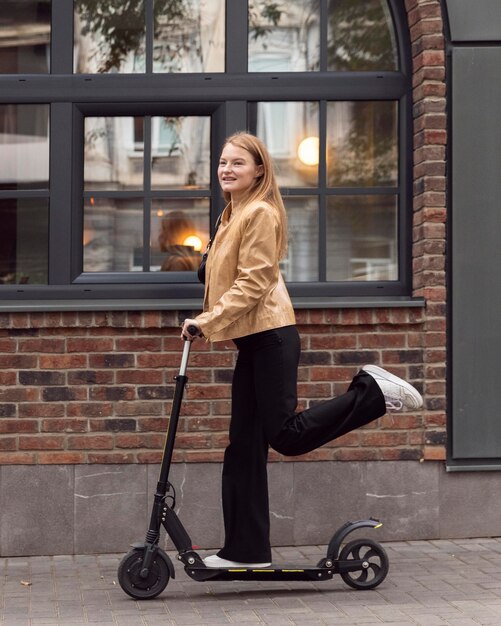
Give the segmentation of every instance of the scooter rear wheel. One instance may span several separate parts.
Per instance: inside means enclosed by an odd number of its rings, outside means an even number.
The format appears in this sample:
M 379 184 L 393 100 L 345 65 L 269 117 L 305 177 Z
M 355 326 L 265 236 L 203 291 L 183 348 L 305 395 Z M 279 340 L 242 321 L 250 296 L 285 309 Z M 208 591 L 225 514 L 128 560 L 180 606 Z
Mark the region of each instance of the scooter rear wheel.
M 363 590 L 375 588 L 385 579 L 389 570 L 389 560 L 386 552 L 381 545 L 374 541 L 369 539 L 356 539 L 345 545 L 341 551 L 339 561 L 361 560 L 365 563 L 363 569 L 356 571 L 350 571 L 339 572 L 345 583 L 353 588 Z
M 146 578 L 141 577 L 140 573 L 142 569 L 144 550 L 140 549 L 134 549 L 122 558 L 118 568 L 118 577 L 119 583 L 124 592 L 136 599 L 152 599 L 159 595 L 166 587 L 170 579 L 170 575 L 168 565 L 162 556 L 160 552 L 156 553 L 151 562 L 148 574 Z

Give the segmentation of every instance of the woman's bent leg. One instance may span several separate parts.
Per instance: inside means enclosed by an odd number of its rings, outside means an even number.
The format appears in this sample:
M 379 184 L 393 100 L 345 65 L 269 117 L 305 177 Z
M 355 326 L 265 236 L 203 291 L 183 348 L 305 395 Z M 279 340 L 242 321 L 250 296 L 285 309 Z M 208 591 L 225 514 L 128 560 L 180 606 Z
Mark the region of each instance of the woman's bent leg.
M 222 492 L 225 534 L 225 543 L 218 556 L 228 560 L 240 562 L 271 562 L 271 550 L 269 538 L 269 512 L 267 474 L 266 468 L 268 447 L 261 418 L 256 411 L 252 357 L 246 350 L 240 350 L 232 383 L 232 414 L 230 428 L 230 442 L 225 452 L 222 481 Z
M 321 403 L 299 413 L 295 413 L 297 402 L 297 372 L 300 350 L 299 338 L 296 328 L 291 326 L 274 330 L 278 341 L 275 351 L 265 350 L 257 351 L 254 363 L 254 373 L 257 403 L 257 412 L 263 417 L 269 444 L 279 452 L 286 455 L 301 455 L 317 448 L 341 436 L 382 416 L 386 411 L 385 401 L 380 389 L 373 377 L 361 371 L 353 379 L 346 393 Z

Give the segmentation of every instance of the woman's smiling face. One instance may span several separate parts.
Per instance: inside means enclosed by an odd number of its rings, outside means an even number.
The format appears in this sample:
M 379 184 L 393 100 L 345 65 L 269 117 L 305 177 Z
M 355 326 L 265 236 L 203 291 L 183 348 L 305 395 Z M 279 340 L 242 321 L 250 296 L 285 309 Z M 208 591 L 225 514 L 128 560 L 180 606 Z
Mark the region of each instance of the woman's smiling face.
M 218 179 L 223 192 L 230 193 L 233 204 L 238 203 L 239 199 L 243 197 L 254 184 L 256 179 L 262 175 L 263 165 L 256 165 L 250 152 L 229 142 L 224 147 L 219 161 L 218 172 Z

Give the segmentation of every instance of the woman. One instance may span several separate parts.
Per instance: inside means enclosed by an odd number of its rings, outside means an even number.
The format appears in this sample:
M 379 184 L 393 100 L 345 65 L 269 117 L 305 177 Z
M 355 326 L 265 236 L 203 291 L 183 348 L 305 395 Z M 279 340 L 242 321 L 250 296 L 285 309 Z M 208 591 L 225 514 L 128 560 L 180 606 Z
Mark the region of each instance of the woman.
M 387 409 L 420 408 L 423 400 L 416 389 L 403 380 L 376 366 L 365 366 L 353 379 L 346 393 L 297 414 L 297 378 L 300 344 L 292 305 L 279 269 L 279 261 L 285 256 L 287 247 L 286 213 L 274 174 L 270 155 L 259 139 L 247 133 L 237 133 L 226 140 L 219 163 L 218 178 L 227 203 L 207 260 L 204 312 L 195 318 L 184 320 L 181 335 L 191 340 L 187 327 L 194 324 L 208 341 L 233 340 L 239 350 L 232 385 L 232 411 L 228 446 L 225 452 L 222 480 L 222 494 L 226 544 L 218 554 L 205 558 L 208 567 L 265 567 L 271 564 L 271 550 L 269 538 L 269 513 L 266 464 L 269 445 L 284 456 L 304 454 L 383 415 Z

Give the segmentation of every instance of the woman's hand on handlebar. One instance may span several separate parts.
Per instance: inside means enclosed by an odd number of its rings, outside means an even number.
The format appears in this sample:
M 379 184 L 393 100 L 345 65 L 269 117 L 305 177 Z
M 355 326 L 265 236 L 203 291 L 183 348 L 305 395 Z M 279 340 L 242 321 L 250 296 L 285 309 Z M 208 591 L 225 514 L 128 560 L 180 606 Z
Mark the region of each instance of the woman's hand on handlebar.
M 182 329 L 181 338 L 187 340 L 192 341 L 196 338 L 202 336 L 202 332 L 200 327 L 196 320 L 190 319 L 185 319 L 182 325 Z

